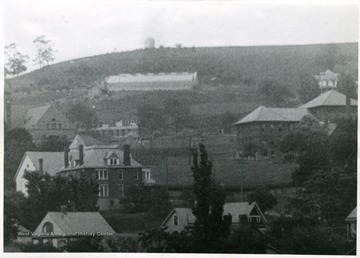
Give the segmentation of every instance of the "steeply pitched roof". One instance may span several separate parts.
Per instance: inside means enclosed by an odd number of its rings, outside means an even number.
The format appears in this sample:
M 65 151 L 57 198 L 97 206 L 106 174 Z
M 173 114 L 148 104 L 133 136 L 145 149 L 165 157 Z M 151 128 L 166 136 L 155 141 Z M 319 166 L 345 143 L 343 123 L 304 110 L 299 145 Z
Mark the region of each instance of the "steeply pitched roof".
M 190 224 L 192 224 L 195 222 L 196 218 L 193 213 L 191 208 L 174 208 L 168 215 L 162 223 L 161 225 L 162 227 L 166 225 L 166 224 L 173 214 L 177 214 L 178 216 L 183 218 L 187 218 L 187 222 Z
M 53 176 L 58 172 L 60 171 L 64 164 L 64 153 L 62 152 L 37 152 L 27 151 L 29 152 L 25 152 L 22 160 L 14 177 L 14 181 L 18 175 L 20 171 L 19 171 L 26 156 L 28 156 L 35 166 L 37 171 L 39 171 L 39 159 L 43 159 L 43 171 L 48 173 L 48 174 Z
M 29 109 L 26 114 L 24 121 L 24 124 L 25 128 L 30 128 L 34 126 L 36 126 L 39 121 L 45 114 L 51 106 L 53 104 L 45 104 L 47 105 L 40 106 L 33 108 Z
M 60 171 L 60 169 L 63 165 L 64 159 L 64 153 L 62 152 L 26 152 L 32 161 L 35 165 L 37 170 L 39 170 L 39 159 L 42 158 L 43 160 L 43 171 L 46 172 L 51 175 L 55 175 L 56 173 Z
M 357 219 L 357 207 L 355 207 L 353 211 L 347 216 L 346 221 L 355 220 Z
M 196 77 L 196 73 L 190 73 L 185 72 L 181 73 L 168 73 L 150 74 L 152 73 L 144 74 L 122 74 L 111 76 L 110 76 L 105 79 L 107 84 L 128 83 L 133 83 L 144 82 L 142 83 L 151 82 L 163 82 L 184 81 L 192 81 L 197 78 Z
M 267 121 L 269 122 L 273 121 L 290 122 L 296 122 L 301 120 L 305 115 L 309 114 L 310 113 L 306 110 L 297 108 L 268 108 L 264 106 L 260 106 L 253 111 L 249 114 L 234 124 L 235 125 L 253 122 L 263 122 Z
M 301 106 L 299 107 L 302 108 L 312 108 L 322 106 L 346 106 L 346 96 L 334 90 L 330 90 L 322 94 L 316 98 L 312 100 Z M 357 106 L 357 101 L 353 99 L 350 100 L 350 105 L 353 106 Z
M 223 213 L 224 215 L 231 214 L 232 218 L 232 223 L 238 223 L 239 221 L 239 216 L 242 215 L 250 215 L 250 214 L 254 208 L 258 210 L 259 214 L 263 219 L 266 224 L 266 220 L 265 217 L 262 213 L 256 202 L 249 203 L 247 202 L 239 202 L 237 203 L 225 203 L 224 207 L 224 211 Z
M 114 234 L 115 232 L 102 216 L 101 216 L 99 212 L 68 212 L 65 214 L 61 212 L 48 212 L 46 216 L 49 216 L 57 225 L 61 229 L 63 233 L 69 234 L 84 233 L 110 233 Z

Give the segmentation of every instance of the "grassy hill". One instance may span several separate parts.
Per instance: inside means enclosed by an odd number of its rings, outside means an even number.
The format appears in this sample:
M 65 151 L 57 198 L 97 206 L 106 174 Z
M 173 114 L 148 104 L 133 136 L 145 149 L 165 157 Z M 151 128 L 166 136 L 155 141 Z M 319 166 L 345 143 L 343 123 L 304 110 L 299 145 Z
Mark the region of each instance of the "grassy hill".
M 198 128 L 213 128 L 222 123 L 223 114 L 231 113 L 239 118 L 267 101 L 258 95 L 257 86 L 263 80 L 272 79 L 286 86 L 295 94 L 299 84 L 298 79 L 300 74 L 314 75 L 327 69 L 342 73 L 350 73 L 357 77 L 358 43 L 339 44 L 279 46 L 223 47 L 177 48 L 145 49 L 118 53 L 111 53 L 58 63 L 14 78 L 10 80 L 13 92 L 13 126 L 20 126 L 23 117 L 28 108 L 58 99 L 69 101 L 81 99 L 96 109 L 100 122 L 106 123 L 118 121 L 125 118 L 136 117 L 138 107 L 145 102 L 156 105 L 160 105 L 169 97 L 178 99 L 190 105 L 191 113 L 196 123 L 191 127 Z M 108 76 L 121 73 L 174 72 L 184 71 L 197 71 L 200 83 L 198 88 L 191 91 L 167 92 L 121 92 L 111 95 L 106 95 L 94 100 L 86 99 L 86 87 Z M 295 106 L 299 104 L 292 100 L 285 106 Z
M 272 78 L 293 88 L 300 73 L 316 74 L 326 69 L 332 69 L 339 72 L 351 72 L 355 77 L 357 73 L 357 63 L 358 43 L 344 43 L 342 44 L 329 44 L 307 45 L 281 46 L 224 47 L 174 48 L 146 49 L 123 52 L 118 52 L 89 57 L 59 63 L 10 79 L 14 91 L 26 90 L 30 91 L 47 89 L 54 90 L 83 88 L 110 75 L 122 73 L 171 72 L 194 71 L 198 72 L 200 82 L 205 83 L 213 82 L 217 84 L 237 84 L 241 82 L 249 85 L 257 83 L 265 79 Z

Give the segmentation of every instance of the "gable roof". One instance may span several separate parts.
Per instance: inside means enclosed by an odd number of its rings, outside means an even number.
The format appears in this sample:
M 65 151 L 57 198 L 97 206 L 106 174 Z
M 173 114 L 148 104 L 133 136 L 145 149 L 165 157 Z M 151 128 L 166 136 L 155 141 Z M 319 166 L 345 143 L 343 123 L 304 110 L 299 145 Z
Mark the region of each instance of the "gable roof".
M 104 146 L 105 144 L 104 142 L 100 140 L 86 134 L 77 134 L 71 143 L 69 147 L 70 151 L 72 149 L 78 149 L 80 145 L 89 146 Z
M 224 215 L 231 214 L 232 216 L 232 223 L 238 223 L 239 221 L 239 216 L 242 215 L 250 215 L 250 214 L 254 208 L 258 211 L 260 216 L 263 218 L 265 224 L 266 222 L 265 216 L 264 216 L 256 202 L 249 203 L 247 202 L 239 202 L 237 203 L 225 203 L 224 207 L 224 211 L 223 213 Z
M 191 208 L 174 208 L 165 219 L 162 223 L 161 226 L 163 227 L 169 220 L 172 216 L 174 214 L 176 214 L 180 217 L 185 218 L 185 216 L 188 220 L 188 223 L 191 224 L 192 224 L 195 222 L 196 218 L 193 213 Z
M 24 123 L 24 127 L 29 128 L 30 128 L 37 125 L 39 121 L 45 114 L 51 106 L 53 104 L 47 104 L 33 108 L 30 108 L 27 112 L 25 116 Z
M 349 214 L 345 220 L 348 221 L 356 220 L 357 218 L 357 207 L 355 207 L 353 211 Z
M 90 233 L 110 233 L 115 234 L 115 232 L 107 222 L 100 214 L 99 212 L 68 212 L 65 214 L 61 212 L 48 212 L 43 221 L 50 217 L 57 226 L 61 229 L 63 233 L 70 234 L 85 233 L 89 234 Z M 36 233 L 39 229 L 37 228 Z
M 256 202 L 249 203 L 247 202 L 239 202 L 237 203 L 226 203 L 224 204 L 224 208 L 223 215 L 228 215 L 229 213 L 232 217 L 232 223 L 239 223 L 239 216 L 242 215 L 250 215 L 251 212 L 254 208 L 257 209 L 265 224 L 267 222 L 265 217 L 258 206 Z M 166 218 L 161 225 L 164 226 L 174 213 L 181 217 L 187 217 L 190 224 L 195 222 L 196 218 L 190 208 L 174 208 Z
M 305 109 L 293 108 L 268 108 L 264 106 L 260 106 L 253 111 L 249 114 L 234 124 L 235 125 L 236 125 L 253 122 L 265 122 L 265 121 L 269 122 L 273 121 L 290 122 L 298 122 L 306 115 L 310 113 Z
M 25 152 L 22 160 L 18 167 L 18 169 L 14 177 L 14 180 L 16 180 L 23 162 L 24 162 L 26 156 L 28 156 L 35 166 L 37 171 L 39 171 L 39 159 L 43 159 L 43 171 L 48 173 L 49 175 L 53 176 L 58 172 L 59 172 L 64 164 L 64 153 L 62 152 L 37 152 L 27 151 L 29 152 Z
M 312 108 L 322 106 L 346 106 L 346 96 L 334 90 L 331 90 L 324 93 L 312 100 L 301 106 L 299 107 L 302 108 Z M 353 106 L 357 106 L 357 101 L 353 99 L 350 100 L 350 105 Z

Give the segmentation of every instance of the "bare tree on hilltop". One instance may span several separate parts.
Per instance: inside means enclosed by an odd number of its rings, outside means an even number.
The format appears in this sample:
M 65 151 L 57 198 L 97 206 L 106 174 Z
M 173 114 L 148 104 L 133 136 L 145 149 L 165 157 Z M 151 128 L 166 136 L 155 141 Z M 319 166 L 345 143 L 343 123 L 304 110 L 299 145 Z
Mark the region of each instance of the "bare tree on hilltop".
M 33 60 L 35 64 L 39 66 L 40 69 L 46 65 L 47 67 L 52 61 L 53 63 L 55 59 L 54 54 L 55 50 L 53 48 L 54 44 L 43 35 L 35 38 L 33 41 L 37 49 L 36 55 L 34 60 Z

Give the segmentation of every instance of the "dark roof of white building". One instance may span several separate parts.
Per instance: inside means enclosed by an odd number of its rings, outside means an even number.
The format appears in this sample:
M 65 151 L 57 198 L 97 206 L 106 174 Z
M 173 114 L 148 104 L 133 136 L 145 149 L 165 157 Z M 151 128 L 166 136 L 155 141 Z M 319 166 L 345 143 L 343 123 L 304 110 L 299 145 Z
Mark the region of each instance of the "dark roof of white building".
M 64 164 L 64 153 L 62 152 L 35 152 L 29 151 L 24 153 L 22 160 L 19 165 L 18 169 L 14 177 L 14 181 L 18 175 L 20 171 L 19 171 L 26 157 L 27 156 L 28 156 L 35 166 L 37 171 L 39 171 L 40 170 L 39 165 L 39 159 L 43 159 L 43 171 L 48 173 L 49 175 L 53 176 L 58 172 L 59 172 L 61 168 Z

